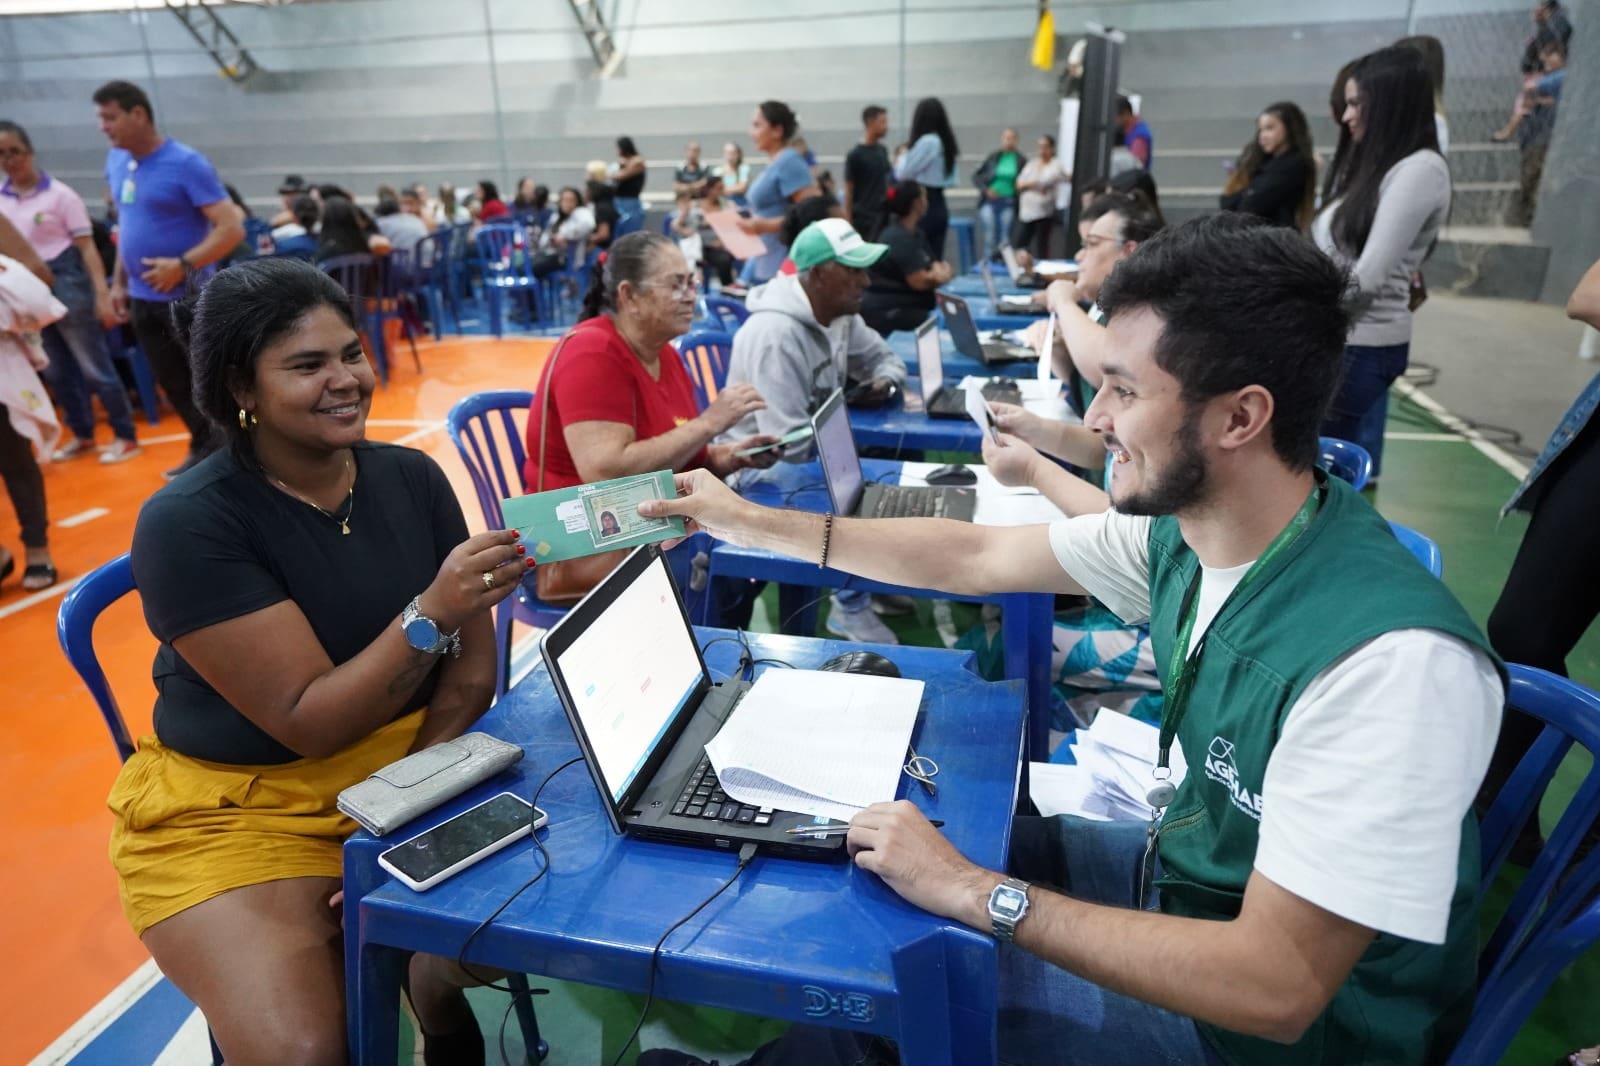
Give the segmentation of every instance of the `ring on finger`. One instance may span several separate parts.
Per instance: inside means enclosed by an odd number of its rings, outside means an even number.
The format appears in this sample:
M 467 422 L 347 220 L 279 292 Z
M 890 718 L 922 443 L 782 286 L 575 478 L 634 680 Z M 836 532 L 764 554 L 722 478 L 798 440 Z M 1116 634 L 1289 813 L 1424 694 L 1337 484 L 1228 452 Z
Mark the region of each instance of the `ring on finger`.
M 495 587 L 495 582 L 492 572 L 486 571 L 481 574 L 482 581 L 485 588 L 492 591 Z

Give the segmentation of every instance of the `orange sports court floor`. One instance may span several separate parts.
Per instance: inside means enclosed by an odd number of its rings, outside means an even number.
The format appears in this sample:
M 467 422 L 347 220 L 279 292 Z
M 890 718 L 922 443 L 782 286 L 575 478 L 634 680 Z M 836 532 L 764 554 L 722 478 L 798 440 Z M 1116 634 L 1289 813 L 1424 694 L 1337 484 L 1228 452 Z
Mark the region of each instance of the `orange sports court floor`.
M 0 809 L 6 810 L 13 829 L 0 836 L 0 869 L 8 870 L 4 955 L 13 961 L 0 972 L 0 1001 L 7 1005 L 0 1064 L 29 1062 L 149 958 L 122 916 L 106 846 L 111 820 L 104 801 L 120 762 L 95 705 L 58 649 L 55 621 L 61 598 L 75 580 L 129 549 L 139 506 L 164 483 L 160 473 L 182 461 L 188 437 L 176 416 L 168 412 L 157 427 L 138 420 L 144 453 L 122 464 L 102 466 L 91 456 L 43 467 L 51 519 L 50 544 L 61 581 L 38 594 L 21 592 L 16 574 L 0 587 L 0 673 L 8 699 L 10 740 L 0 757 Z M 393 347 L 395 368 L 390 385 L 377 391 L 368 425 L 371 439 L 406 443 L 434 455 L 454 482 L 474 532 L 484 526 L 468 478 L 444 429 L 447 411 L 461 397 L 490 388 L 533 388 L 552 341 L 463 337 L 420 345 L 425 373 L 418 376 L 407 352 Z M 106 611 L 96 629 L 96 648 L 134 736 L 149 732 L 154 691 L 150 674 L 155 645 L 133 596 Z M 9 506 L 0 519 L 0 541 L 21 557 L 19 527 Z

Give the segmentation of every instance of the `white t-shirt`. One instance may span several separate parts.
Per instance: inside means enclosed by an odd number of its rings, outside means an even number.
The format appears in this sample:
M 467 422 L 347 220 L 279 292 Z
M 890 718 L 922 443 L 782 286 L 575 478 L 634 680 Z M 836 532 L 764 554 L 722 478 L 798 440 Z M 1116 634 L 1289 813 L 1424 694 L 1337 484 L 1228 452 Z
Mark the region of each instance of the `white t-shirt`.
M 1434 944 L 1444 942 L 1458 865 L 1461 821 L 1474 799 L 1496 741 L 1503 702 L 1501 679 L 1488 656 L 1472 645 L 1434 629 L 1402 629 L 1383 634 L 1354 648 L 1314 678 L 1291 707 L 1265 771 L 1255 869 L 1282 888 L 1347 920 L 1404 938 Z M 1081 585 L 1127 623 L 1144 622 L 1150 617 L 1149 550 L 1150 518 L 1108 512 L 1053 523 L 1048 534 L 1058 562 Z M 1203 570 L 1192 641 L 1202 635 L 1249 567 Z M 1184 752 L 1194 766 L 1205 753 Z

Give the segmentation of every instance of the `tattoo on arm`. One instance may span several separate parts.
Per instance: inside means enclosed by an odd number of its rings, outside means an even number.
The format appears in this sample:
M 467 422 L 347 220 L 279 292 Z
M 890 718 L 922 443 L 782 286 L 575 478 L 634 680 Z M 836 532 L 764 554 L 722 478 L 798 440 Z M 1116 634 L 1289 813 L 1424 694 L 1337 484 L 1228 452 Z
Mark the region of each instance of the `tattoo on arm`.
M 390 697 L 403 700 L 410 696 L 436 662 L 436 656 L 413 649 L 411 662 L 389 682 L 387 692 Z

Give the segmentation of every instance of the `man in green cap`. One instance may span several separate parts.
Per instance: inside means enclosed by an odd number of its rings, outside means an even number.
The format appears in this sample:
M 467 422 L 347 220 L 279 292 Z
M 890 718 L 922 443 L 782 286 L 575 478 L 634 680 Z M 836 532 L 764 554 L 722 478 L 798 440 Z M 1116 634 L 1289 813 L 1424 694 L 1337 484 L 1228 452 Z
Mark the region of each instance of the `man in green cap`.
M 851 382 L 865 387 L 851 402 L 872 406 L 883 403 L 906 378 L 905 364 L 860 317 L 862 297 L 869 284 L 868 268 L 889 251 L 885 245 L 865 242 L 847 220 L 829 217 L 807 226 L 792 243 L 789 253 L 798 273 L 779 276 L 750 292 L 746 302 L 751 317 L 736 331 L 726 385 L 749 382 L 766 398 L 766 408 L 748 414 L 720 440 L 732 440 L 759 433 L 781 437 L 808 423 L 813 412 L 835 391 Z M 897 637 L 873 614 L 868 594 L 845 591 L 837 594 L 827 623 L 831 631 L 852 640 L 894 643 Z M 802 462 L 811 458 L 811 443 L 807 441 L 790 446 L 781 456 L 785 461 Z

